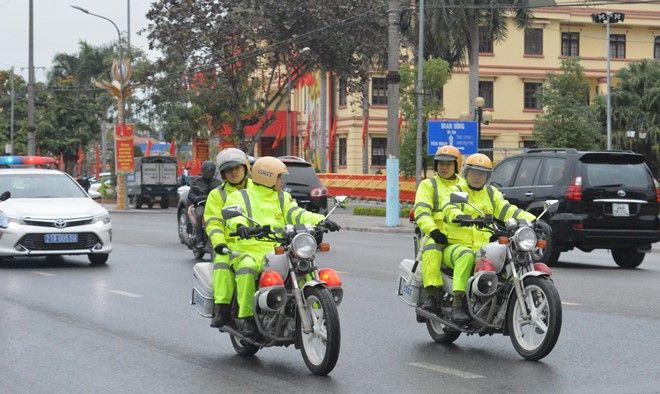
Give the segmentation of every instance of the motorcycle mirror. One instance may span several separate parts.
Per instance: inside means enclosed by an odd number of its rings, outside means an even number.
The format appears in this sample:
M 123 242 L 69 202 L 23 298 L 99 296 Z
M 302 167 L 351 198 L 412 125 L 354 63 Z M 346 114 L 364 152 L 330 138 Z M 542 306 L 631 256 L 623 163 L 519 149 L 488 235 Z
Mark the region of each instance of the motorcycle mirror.
M 336 196 L 335 199 L 335 204 L 340 206 L 342 208 L 347 208 L 348 204 L 348 202 L 351 200 L 346 196 Z
M 9 191 L 6 191 L 0 195 L 0 201 L 4 201 L 10 198 L 11 194 Z
M 544 209 L 547 210 L 551 210 L 556 208 L 558 204 L 559 200 L 546 200 L 544 204 Z
M 241 207 L 237 205 L 233 205 L 235 206 L 229 206 L 222 209 L 222 215 L 223 219 L 228 220 L 235 217 L 242 216 L 243 216 L 243 212 Z
M 450 195 L 450 202 L 453 203 L 467 203 L 468 201 L 468 193 L 466 192 L 452 192 Z

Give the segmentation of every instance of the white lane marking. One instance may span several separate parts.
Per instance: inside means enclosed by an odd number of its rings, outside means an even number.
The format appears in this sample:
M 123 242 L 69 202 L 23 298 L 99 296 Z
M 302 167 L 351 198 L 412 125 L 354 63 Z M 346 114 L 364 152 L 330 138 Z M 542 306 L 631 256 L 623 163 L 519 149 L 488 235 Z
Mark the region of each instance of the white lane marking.
M 441 373 L 455 376 L 466 379 L 472 379 L 485 378 L 485 376 L 475 374 L 468 372 L 432 364 L 426 363 L 408 363 L 408 365 L 426 369 Z
M 119 290 L 110 290 L 109 292 L 124 296 L 134 298 L 141 298 L 145 296 L 137 294 Z
M 51 276 L 55 276 L 55 274 L 41 271 L 32 271 L 32 273 L 43 276 L 49 277 Z
M 562 305 L 573 306 L 579 306 L 582 304 L 569 302 L 562 301 L 561 303 Z
M 157 246 L 145 244 L 135 244 L 133 246 L 142 247 L 153 248 Z

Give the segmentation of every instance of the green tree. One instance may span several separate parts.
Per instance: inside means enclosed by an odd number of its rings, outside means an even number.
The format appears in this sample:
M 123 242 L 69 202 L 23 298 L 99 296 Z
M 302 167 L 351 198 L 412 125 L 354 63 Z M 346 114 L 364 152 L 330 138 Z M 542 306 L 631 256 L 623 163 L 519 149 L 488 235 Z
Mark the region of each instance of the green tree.
M 613 134 L 613 143 L 620 149 L 628 149 L 631 142 L 626 139 L 625 131 L 629 129 L 639 130 L 643 128 L 646 132 L 646 137 L 642 140 L 635 140 L 635 150 L 644 155 L 648 164 L 654 172 L 655 176 L 659 177 L 660 165 L 660 141 L 659 137 L 660 131 L 660 62 L 646 59 L 639 62 L 631 63 L 617 72 L 616 76 L 620 81 L 618 85 L 612 88 L 612 117 L 615 130 Z
M 595 114 L 589 105 L 589 82 L 586 77 L 578 59 L 568 59 L 561 62 L 560 74 L 547 74 L 547 79 L 537 97 L 544 104 L 544 112 L 538 115 L 533 130 L 534 136 L 541 147 L 570 147 L 578 149 L 596 149 L 601 143 L 601 127 Z
M 14 153 L 18 153 L 26 151 L 27 113 L 27 85 L 23 78 L 19 75 L 13 73 L 15 94 L 14 101 Z M 10 80 L 12 75 L 10 70 L 0 70 L 0 148 L 4 154 L 4 145 L 10 142 L 11 100 L 11 82 Z

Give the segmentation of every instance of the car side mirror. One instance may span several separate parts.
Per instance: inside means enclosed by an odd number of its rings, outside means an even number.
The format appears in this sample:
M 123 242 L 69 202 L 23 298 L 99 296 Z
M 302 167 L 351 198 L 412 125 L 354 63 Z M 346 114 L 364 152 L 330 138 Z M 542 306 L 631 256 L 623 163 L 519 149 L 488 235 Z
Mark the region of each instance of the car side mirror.
M 243 216 L 243 212 L 241 207 L 237 205 L 232 205 L 234 206 L 230 206 L 223 208 L 221 212 L 222 214 L 223 219 L 228 220 L 239 216 Z
M 450 193 L 450 202 L 453 203 L 467 203 L 468 201 L 468 193 L 466 192 L 454 192 Z
M 89 189 L 88 194 L 94 201 L 98 201 L 97 202 L 101 200 L 102 196 L 99 192 L 92 190 L 90 190 Z
M 9 191 L 6 191 L 0 195 L 0 201 L 4 201 L 10 198 L 11 194 Z

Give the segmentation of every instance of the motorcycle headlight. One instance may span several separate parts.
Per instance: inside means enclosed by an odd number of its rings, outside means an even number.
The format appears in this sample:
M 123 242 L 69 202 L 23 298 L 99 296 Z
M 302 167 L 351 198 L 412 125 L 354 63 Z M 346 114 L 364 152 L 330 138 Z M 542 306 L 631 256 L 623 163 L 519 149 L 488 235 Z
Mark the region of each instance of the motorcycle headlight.
M 301 233 L 294 237 L 291 243 L 291 249 L 296 256 L 303 259 L 307 259 L 312 257 L 316 251 L 317 245 L 315 238 L 311 235 L 307 233 Z
M 2 211 L 0 211 L 0 228 L 7 228 L 9 224 L 9 219 L 7 215 Z
M 108 213 L 104 213 L 106 214 L 99 215 L 95 217 L 94 216 L 94 221 L 95 225 L 97 223 L 105 224 L 110 223 L 110 214 Z
M 516 231 L 513 237 L 514 242 L 518 249 L 524 251 L 531 251 L 535 246 L 537 241 L 537 237 L 535 232 L 532 228 L 528 227 L 523 227 Z

